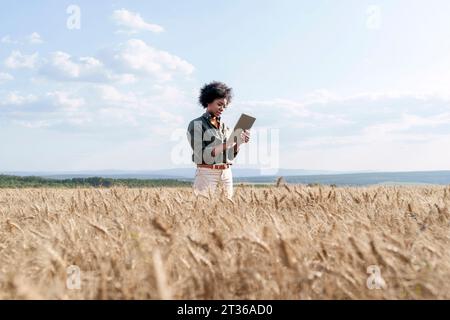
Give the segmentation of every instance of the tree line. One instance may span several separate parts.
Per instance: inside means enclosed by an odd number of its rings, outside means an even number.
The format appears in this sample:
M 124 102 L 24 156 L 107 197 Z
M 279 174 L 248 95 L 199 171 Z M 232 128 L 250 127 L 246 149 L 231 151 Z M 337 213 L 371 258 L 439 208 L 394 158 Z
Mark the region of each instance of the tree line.
M 192 182 L 173 179 L 140 179 L 130 178 L 120 179 L 97 177 L 76 178 L 62 179 L 53 179 L 36 176 L 24 176 L 4 175 L 0 175 L 0 188 L 16 188 L 51 187 L 111 187 L 115 186 L 138 187 L 161 187 L 172 186 L 176 187 L 183 186 L 190 186 Z

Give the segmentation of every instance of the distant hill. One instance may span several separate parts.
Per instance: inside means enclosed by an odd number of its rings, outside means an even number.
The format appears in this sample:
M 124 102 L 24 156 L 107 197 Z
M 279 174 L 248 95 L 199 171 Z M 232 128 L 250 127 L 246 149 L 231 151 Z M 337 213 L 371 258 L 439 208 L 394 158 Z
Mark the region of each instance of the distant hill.
M 450 171 L 418 171 L 414 172 L 373 172 L 329 175 L 329 174 L 318 175 L 292 176 L 282 176 L 287 183 L 298 184 L 314 184 L 359 186 L 368 185 L 374 185 L 378 184 L 391 185 L 400 184 L 404 185 L 409 184 L 422 184 L 445 185 L 450 185 Z M 258 177 L 236 178 L 234 182 L 263 183 L 274 182 L 278 176 L 272 176 L 270 177 Z
M 233 174 L 235 183 L 267 184 L 274 183 L 281 175 L 287 183 L 300 184 L 316 184 L 343 185 L 355 186 L 362 185 L 387 184 L 438 184 L 443 185 L 450 184 L 450 171 L 420 171 L 398 172 L 344 172 L 316 171 L 297 169 L 280 169 L 276 175 L 261 175 L 260 170 L 255 169 L 235 168 Z M 89 178 L 103 179 L 106 181 L 111 181 L 115 184 L 123 183 L 134 186 L 141 185 L 173 185 L 183 184 L 190 185 L 194 177 L 195 168 L 183 168 L 181 169 L 174 169 L 147 171 L 125 171 L 115 170 L 93 171 L 63 172 L 16 172 L 8 174 L 33 180 L 32 177 L 45 179 L 47 184 L 59 184 L 62 179 L 64 184 L 82 183 L 87 183 L 96 181 Z
M 3 174 L 19 176 L 38 176 L 53 179 L 84 178 L 96 176 L 98 177 L 120 179 L 128 178 L 139 179 L 190 179 L 194 178 L 195 172 L 195 167 L 190 168 L 180 168 L 156 170 L 143 170 L 137 171 L 115 170 L 71 171 L 55 172 L 12 171 L 14 172 L 0 172 L 0 174 Z M 271 173 L 271 175 L 284 176 L 309 175 L 333 174 L 337 174 L 341 173 L 336 171 L 316 170 L 294 169 L 279 169 L 277 173 Z M 233 177 L 259 177 L 264 176 L 260 169 L 246 168 L 233 168 Z

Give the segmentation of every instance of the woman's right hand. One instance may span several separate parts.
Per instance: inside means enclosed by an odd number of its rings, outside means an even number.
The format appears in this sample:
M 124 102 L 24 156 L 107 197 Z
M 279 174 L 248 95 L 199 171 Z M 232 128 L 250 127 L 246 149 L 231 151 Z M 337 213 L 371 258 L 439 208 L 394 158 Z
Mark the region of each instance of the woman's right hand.
M 248 130 L 243 130 L 245 131 L 241 132 L 240 137 L 241 143 L 248 143 L 250 139 L 250 131 Z

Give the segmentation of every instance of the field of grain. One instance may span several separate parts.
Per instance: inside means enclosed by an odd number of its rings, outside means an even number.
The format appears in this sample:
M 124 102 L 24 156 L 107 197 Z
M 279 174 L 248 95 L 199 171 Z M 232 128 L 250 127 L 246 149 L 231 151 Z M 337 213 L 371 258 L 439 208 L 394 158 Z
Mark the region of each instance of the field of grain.
M 263 187 L 236 186 L 233 202 L 222 196 L 210 198 L 193 196 L 190 188 L 155 188 L 137 189 L 117 187 L 109 189 L 0 189 L 0 299 L 284 299 L 450 299 L 450 212 L 450 186 L 399 186 L 345 187 L 290 185 Z M 368 289 L 369 266 L 377 266 L 386 285 L 378 289 Z M 66 287 L 73 274 L 69 265 L 80 269 L 80 288 Z

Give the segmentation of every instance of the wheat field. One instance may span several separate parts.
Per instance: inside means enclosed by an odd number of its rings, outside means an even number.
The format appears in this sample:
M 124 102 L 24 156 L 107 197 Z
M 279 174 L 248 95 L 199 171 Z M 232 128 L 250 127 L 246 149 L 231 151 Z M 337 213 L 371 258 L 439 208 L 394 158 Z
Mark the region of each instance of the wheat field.
M 233 201 L 226 199 L 222 192 L 212 197 L 195 197 L 190 188 L 149 188 L 137 189 L 121 187 L 90 189 L 0 189 L 0 299 L 450 299 L 450 293 L 450 240 L 450 186 L 381 186 L 357 187 L 312 186 L 279 184 L 268 187 L 236 186 Z M 369 266 L 377 266 L 386 285 L 378 289 L 370 289 L 367 282 Z M 76 266 L 80 272 L 80 288 L 68 287 L 68 266 Z

